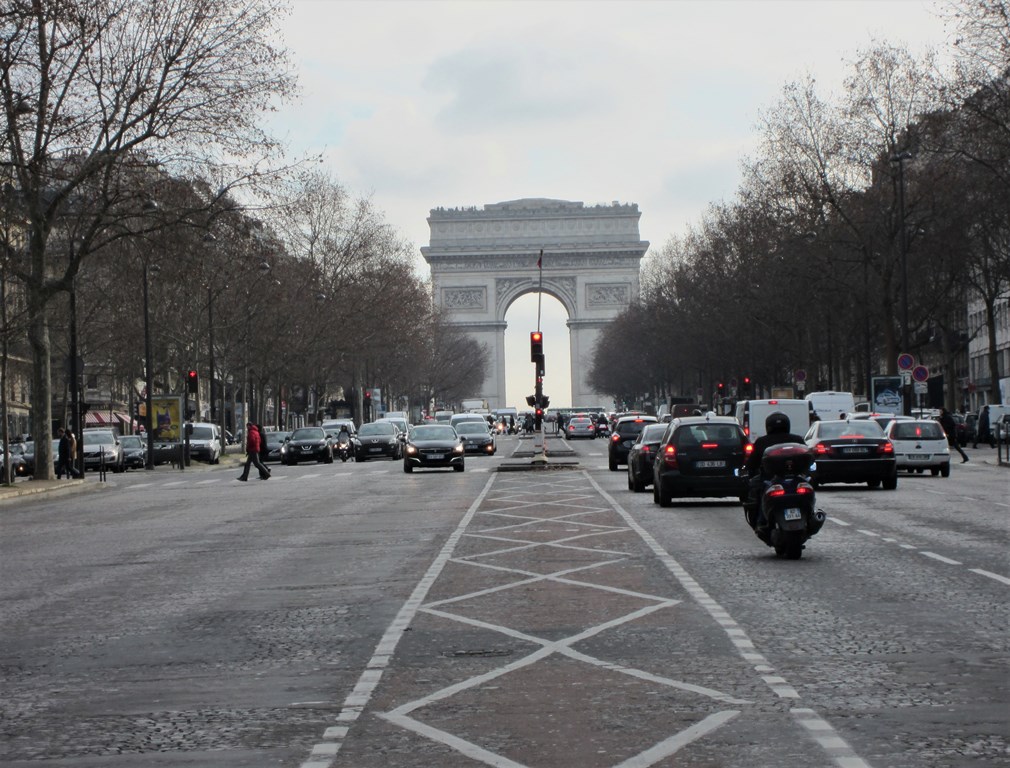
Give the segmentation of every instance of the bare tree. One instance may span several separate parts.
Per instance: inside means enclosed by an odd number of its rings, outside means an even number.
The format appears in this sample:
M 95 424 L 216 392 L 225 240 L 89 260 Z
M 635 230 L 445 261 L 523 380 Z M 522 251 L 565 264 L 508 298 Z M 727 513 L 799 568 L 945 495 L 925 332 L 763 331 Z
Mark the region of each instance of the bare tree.
M 71 290 L 82 262 L 99 246 L 107 223 L 131 207 L 138 216 L 143 208 L 123 179 L 145 152 L 149 162 L 170 165 L 181 172 L 212 169 L 224 178 L 250 178 L 250 166 L 277 147 L 256 125 L 260 115 L 293 89 L 285 52 L 273 43 L 279 0 L 7 0 L 0 21 L 4 32 L 0 52 L 0 99 L 7 123 L 3 163 L 10 168 L 28 238 L 18 270 L 26 285 L 29 311 L 29 339 L 33 355 L 33 428 L 41 477 L 53 476 L 49 435 L 51 410 L 50 306 L 55 294 Z

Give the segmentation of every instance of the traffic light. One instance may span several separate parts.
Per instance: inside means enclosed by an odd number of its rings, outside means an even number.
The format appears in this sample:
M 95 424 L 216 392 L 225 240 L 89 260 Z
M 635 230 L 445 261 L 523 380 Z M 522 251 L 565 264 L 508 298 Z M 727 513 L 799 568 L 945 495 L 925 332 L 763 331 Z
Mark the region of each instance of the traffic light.
M 743 395 L 749 396 L 751 393 L 751 378 L 748 376 L 743 376 L 742 379 L 741 391 Z
M 372 393 L 370 389 L 365 389 L 363 393 L 363 402 L 366 407 L 370 406 L 372 401 Z
M 199 390 L 199 384 L 198 371 L 192 369 L 188 371 L 187 378 L 187 386 L 189 394 L 196 394 Z
M 537 396 L 534 394 L 526 396 L 526 401 L 528 405 L 532 407 L 536 406 L 537 402 Z
M 539 406 L 540 404 L 541 411 L 547 409 L 549 405 L 549 397 L 546 395 L 541 395 L 540 401 Z
M 717 383 L 717 392 L 720 398 L 721 397 L 725 396 L 726 386 L 724 382 L 721 381 Z
M 531 353 L 531 362 L 538 363 L 542 363 L 544 355 L 543 338 L 542 332 L 538 331 L 534 331 L 530 333 Z

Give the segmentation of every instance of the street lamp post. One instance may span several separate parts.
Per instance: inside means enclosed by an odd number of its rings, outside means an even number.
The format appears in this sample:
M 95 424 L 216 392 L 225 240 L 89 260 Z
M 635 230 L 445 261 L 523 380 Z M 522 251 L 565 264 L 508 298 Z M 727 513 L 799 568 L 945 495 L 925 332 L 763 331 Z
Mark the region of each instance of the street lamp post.
M 145 468 L 149 470 L 154 469 L 154 425 L 155 425 L 152 402 L 153 381 L 152 362 L 152 350 L 150 328 L 149 290 L 150 274 L 158 272 L 158 266 L 149 264 L 145 258 L 143 270 L 143 300 L 144 322 L 145 364 L 145 399 L 147 454 Z
M 907 248 L 907 235 L 905 217 L 905 182 L 903 169 L 905 160 L 911 159 L 912 155 L 907 149 L 891 157 L 891 162 L 896 163 L 898 167 L 899 227 L 900 266 L 902 287 L 901 302 L 901 334 L 902 354 L 910 354 L 909 343 L 908 298 Z M 911 414 L 910 384 L 905 383 L 905 377 L 903 372 L 903 412 L 906 416 Z

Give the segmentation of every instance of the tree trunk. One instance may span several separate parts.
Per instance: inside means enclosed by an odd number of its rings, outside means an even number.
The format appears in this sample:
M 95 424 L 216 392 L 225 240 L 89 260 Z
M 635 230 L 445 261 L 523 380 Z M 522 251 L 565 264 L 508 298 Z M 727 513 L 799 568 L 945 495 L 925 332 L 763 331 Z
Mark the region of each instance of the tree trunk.
M 29 310 L 28 339 L 33 356 L 31 405 L 32 419 L 32 433 L 35 446 L 35 462 L 34 480 L 55 480 L 52 450 L 52 411 L 50 342 L 47 309 L 45 300 L 38 288 L 30 284 L 26 287 Z

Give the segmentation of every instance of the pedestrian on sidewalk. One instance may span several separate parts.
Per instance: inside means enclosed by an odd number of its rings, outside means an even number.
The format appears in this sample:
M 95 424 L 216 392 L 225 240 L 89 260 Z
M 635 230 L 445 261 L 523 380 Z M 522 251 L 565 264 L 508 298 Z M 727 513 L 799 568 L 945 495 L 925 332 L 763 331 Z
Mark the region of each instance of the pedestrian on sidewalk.
M 985 405 L 981 410 L 976 426 L 975 437 L 973 448 L 978 449 L 978 442 L 988 443 L 992 448 L 992 442 L 989 405 Z
M 261 432 L 259 426 L 251 422 L 246 425 L 246 446 L 247 456 L 242 475 L 237 479 L 247 482 L 251 466 L 255 465 L 259 473 L 260 480 L 266 480 L 271 477 L 271 473 L 262 462 L 260 455 L 262 445 Z
M 57 479 L 62 479 L 62 475 L 65 473 L 68 479 L 79 477 L 79 473 L 73 464 L 76 457 L 76 443 L 72 433 L 68 430 L 61 427 L 57 429 L 58 447 L 58 452 L 56 468 L 56 475 Z
M 962 458 L 962 463 L 966 463 L 970 460 L 960 446 L 956 432 L 956 424 L 951 413 L 946 408 L 942 408 L 939 421 L 946 434 L 949 446 L 957 450 Z

